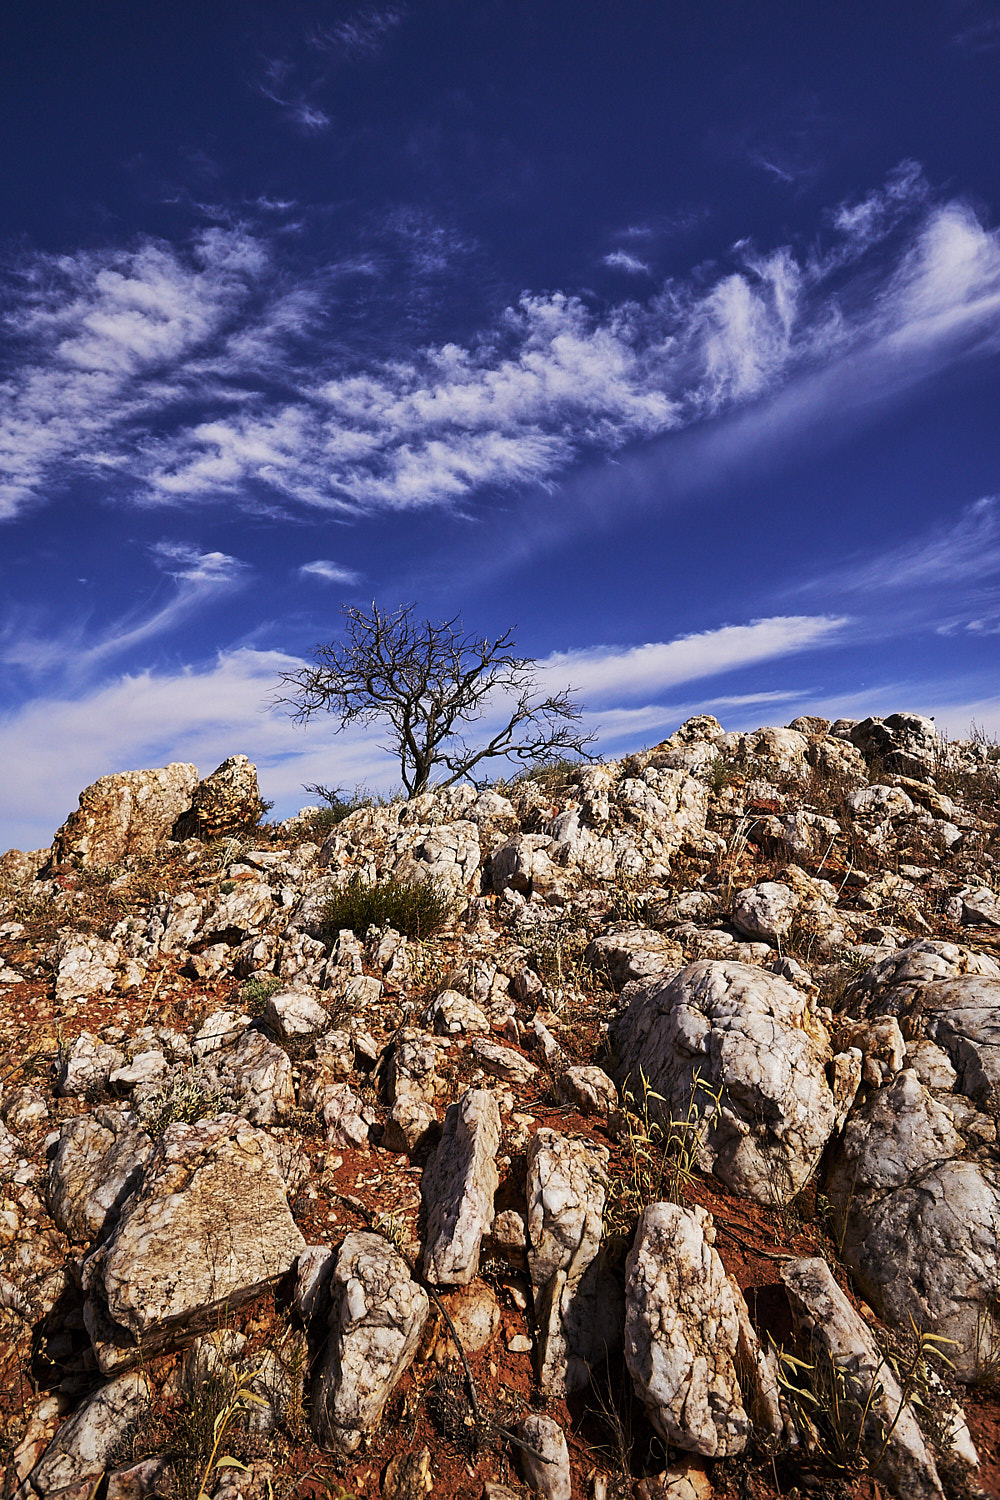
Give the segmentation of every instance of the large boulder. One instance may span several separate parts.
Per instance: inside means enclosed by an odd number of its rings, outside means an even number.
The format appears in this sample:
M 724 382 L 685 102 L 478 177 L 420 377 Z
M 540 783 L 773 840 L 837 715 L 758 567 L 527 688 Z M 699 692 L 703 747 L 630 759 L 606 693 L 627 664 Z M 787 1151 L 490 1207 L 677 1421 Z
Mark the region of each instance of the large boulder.
M 126 771 L 102 777 L 80 793 L 79 806 L 56 831 L 52 847 L 51 865 L 71 864 L 79 868 L 97 869 L 153 855 L 170 833 L 179 815 L 189 806 L 197 781 L 197 769 L 193 764 L 173 763 L 161 769 Z
M 886 1320 L 905 1329 L 913 1318 L 920 1331 L 940 1334 L 953 1341 L 946 1354 L 962 1378 L 973 1379 L 980 1370 L 994 1367 L 1000 1352 L 1000 1323 L 996 1311 L 1000 1294 L 1000 1261 L 996 1231 L 1000 1220 L 1000 1175 L 995 1166 L 972 1159 L 959 1125 L 965 1123 L 965 1112 L 932 1095 L 909 1068 L 853 1110 L 831 1160 L 825 1191 L 835 1213 L 842 1256 L 864 1296 Z
M 245 755 L 239 754 L 226 759 L 207 777 L 196 784 L 187 806 L 174 824 L 173 836 L 178 839 L 198 838 L 205 841 L 234 836 L 257 825 L 264 809 L 259 793 L 256 768 Z
M 869 764 L 921 780 L 933 771 L 941 756 L 943 744 L 933 720 L 914 713 L 895 713 L 884 719 L 871 717 L 854 725 L 849 734 L 851 742 L 860 750 Z
M 381 1418 L 387 1400 L 413 1360 L 429 1310 L 428 1294 L 412 1279 L 403 1257 L 381 1236 L 370 1232 L 350 1232 L 344 1240 L 333 1268 L 330 1296 L 329 1330 L 313 1401 L 312 1425 L 316 1441 L 345 1453 L 353 1453 Z
M 705 960 L 688 965 L 671 979 L 636 984 L 634 997 L 612 1026 L 611 1041 L 618 1060 L 615 1077 L 624 1098 L 630 1097 L 703 1171 L 712 1172 L 736 1192 L 772 1207 L 786 1204 L 805 1184 L 834 1128 L 838 1104 L 825 1071 L 832 1057 L 828 1033 L 816 1015 L 810 998 L 777 976 L 744 964 Z M 678 1139 L 676 1122 L 684 1122 Z
M 545 1391 L 558 1395 L 586 1386 L 592 1365 L 601 1361 L 618 1338 L 620 1311 L 612 1279 L 604 1270 L 601 1248 L 604 1210 L 608 1193 L 607 1150 L 542 1128 L 532 1137 L 528 1147 L 527 1200 L 527 1254 L 539 1335 L 539 1382 Z
M 291 1215 L 277 1156 L 269 1137 L 238 1116 L 224 1115 L 216 1119 L 169 1126 L 158 1141 L 137 1191 L 129 1198 L 109 1239 L 84 1261 L 83 1286 L 88 1295 L 84 1316 L 102 1370 L 109 1374 L 137 1361 L 140 1355 L 175 1346 L 205 1328 L 215 1318 L 277 1282 L 293 1265 L 306 1244 Z
M 751 1431 L 734 1365 L 741 1333 L 734 1292 L 713 1244 L 714 1228 L 710 1215 L 700 1207 L 689 1209 L 661 1201 L 644 1209 L 626 1265 L 625 1358 L 633 1383 L 655 1429 L 671 1445 L 717 1459 L 743 1451 Z

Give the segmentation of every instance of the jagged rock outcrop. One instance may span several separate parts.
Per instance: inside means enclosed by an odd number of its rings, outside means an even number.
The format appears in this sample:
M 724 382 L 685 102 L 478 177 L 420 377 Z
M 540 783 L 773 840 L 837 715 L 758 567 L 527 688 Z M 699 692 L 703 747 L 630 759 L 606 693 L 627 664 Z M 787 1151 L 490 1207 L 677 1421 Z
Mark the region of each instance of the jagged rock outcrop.
M 306 1243 L 292 1220 L 275 1152 L 269 1137 L 234 1115 L 190 1125 L 176 1124 L 166 1128 L 145 1168 L 141 1185 L 128 1200 L 111 1235 L 83 1264 L 83 1285 L 88 1296 L 85 1317 L 102 1370 L 108 1374 L 136 1362 L 140 1347 L 148 1353 L 172 1345 L 208 1325 L 219 1309 L 231 1309 L 279 1279 L 289 1270 Z
M 175 821 L 172 837 L 179 840 L 195 838 L 205 841 L 234 836 L 257 825 L 264 810 L 259 792 L 256 768 L 244 754 L 228 757 L 209 776 L 198 782 L 192 791 L 189 805 Z
M 280 1479 L 257 1445 L 286 1427 L 340 1451 L 344 1484 L 406 1500 L 440 1469 L 439 1430 L 473 1441 L 487 1497 L 508 1500 L 492 1455 L 493 1430 L 520 1433 L 523 1475 L 540 1494 L 600 1493 L 607 1458 L 587 1444 L 604 1361 L 628 1333 L 631 1376 L 661 1437 L 693 1458 L 639 1482 L 638 1495 L 699 1495 L 732 1479 L 715 1461 L 736 1452 L 748 1485 L 771 1483 L 765 1453 L 806 1489 L 833 1483 L 823 1459 L 825 1369 L 879 1418 L 857 1452 L 898 1500 L 968 1485 L 990 1488 L 991 1376 L 999 1360 L 1000 964 L 996 920 L 1000 761 L 982 741 L 942 745 L 926 722 L 796 720 L 786 727 L 731 733 L 700 715 L 658 746 L 603 765 L 559 766 L 491 792 L 464 785 L 350 813 L 324 836 L 314 814 L 247 834 L 260 805 L 252 765 L 236 756 L 196 786 L 169 821 L 154 785 L 143 826 L 134 772 L 76 819 L 81 845 L 40 876 L 39 860 L 0 856 L 0 1313 L 0 1409 L 19 1403 L 8 1376 L 27 1349 L 48 1390 L 9 1431 L 22 1500 L 86 1500 L 106 1467 L 109 1500 L 170 1488 L 166 1443 L 141 1414 L 244 1377 L 254 1398 L 238 1425 L 240 1469 L 212 1477 L 216 1500 L 262 1500 Z M 433 882 L 449 909 L 440 933 L 409 937 L 383 920 L 332 931 L 330 897 L 388 878 Z M 872 1306 L 904 1362 L 913 1330 L 950 1339 L 948 1391 L 928 1368 L 922 1407 L 905 1408 L 882 1454 L 894 1399 L 866 1305 L 842 1321 L 837 1282 Z M 107 1455 L 81 1439 L 113 1391 L 131 1393 Z M 517 1403 L 533 1379 L 549 1399 L 570 1398 L 575 1433 Z M 87 871 L 105 833 L 127 851 L 103 879 Z M 966 1420 L 950 1388 L 955 1379 L 979 1381 Z M 606 1266 L 627 1253 L 628 1309 Z M 474 1418 L 459 1348 L 470 1358 L 481 1409 Z M 456 1333 L 427 1305 L 435 1285 Z M 684 1201 L 710 1194 L 716 1219 Z
M 177 817 L 189 806 L 197 781 L 197 767 L 184 763 L 172 763 L 163 769 L 120 772 L 100 778 L 80 793 L 79 806 L 57 830 L 52 844 L 51 865 L 95 869 L 117 865 L 128 859 L 140 859 L 153 855 L 164 839 L 170 836 Z

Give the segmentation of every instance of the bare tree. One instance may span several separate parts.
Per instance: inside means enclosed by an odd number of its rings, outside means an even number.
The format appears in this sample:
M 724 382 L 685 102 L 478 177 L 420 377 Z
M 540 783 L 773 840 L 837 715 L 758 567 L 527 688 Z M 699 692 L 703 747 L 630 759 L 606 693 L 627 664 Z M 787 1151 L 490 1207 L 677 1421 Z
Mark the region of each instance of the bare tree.
M 580 730 L 581 709 L 568 690 L 545 696 L 538 689 L 535 661 L 515 654 L 511 630 L 494 640 L 464 633 L 460 616 L 438 624 L 416 621 L 412 604 L 385 613 L 373 603 L 370 610 L 344 606 L 346 626 L 342 639 L 315 647 L 312 664 L 281 675 L 282 692 L 273 705 L 286 707 L 295 721 L 305 723 L 321 712 L 330 712 L 340 720 L 336 732 L 353 723 L 386 722 L 390 738 L 384 748 L 398 757 L 403 785 L 411 797 L 426 791 L 436 770 L 434 786 L 445 787 L 465 778 L 474 781 L 473 770 L 487 760 L 504 757 L 530 766 L 574 754 L 585 755 L 593 737 Z M 469 745 L 463 735 L 469 726 L 484 719 L 490 710 L 501 712 L 502 725 L 483 745 Z

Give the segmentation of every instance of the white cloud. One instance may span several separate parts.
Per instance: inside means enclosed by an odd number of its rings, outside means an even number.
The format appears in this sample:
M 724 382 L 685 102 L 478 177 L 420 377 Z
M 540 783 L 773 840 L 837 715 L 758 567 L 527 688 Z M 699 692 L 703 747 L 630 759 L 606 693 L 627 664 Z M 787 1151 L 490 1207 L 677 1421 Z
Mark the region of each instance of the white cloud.
M 359 583 L 361 579 L 361 574 L 354 570 L 346 568 L 329 560 L 317 559 L 301 566 L 298 570 L 299 577 L 313 577 L 326 582 L 353 585 Z
M 361 8 L 340 22 L 332 25 L 316 28 L 311 37 L 313 45 L 323 50 L 330 50 L 351 58 L 373 55 L 379 51 L 388 37 L 404 20 L 407 8 L 402 5 L 379 6 L 371 5 Z
M 872 557 L 870 553 L 810 583 L 797 592 L 814 589 L 818 584 L 842 592 L 881 592 L 887 589 L 941 588 L 988 578 L 1000 572 L 1000 496 L 985 496 L 966 508 L 950 527 L 942 527 Z
M 669 690 L 682 683 L 699 680 L 760 662 L 835 643 L 848 622 L 844 617 L 816 616 L 780 616 L 683 636 L 669 642 L 655 642 L 625 649 L 602 647 L 553 654 L 543 662 L 545 681 L 554 687 L 571 683 L 575 693 L 585 704 L 616 700 Z
M 564 292 L 528 293 L 468 343 L 433 343 L 387 360 L 348 358 L 326 328 L 337 267 L 290 285 L 264 241 L 240 229 L 208 231 L 187 254 L 153 242 L 133 250 L 39 258 L 22 266 L 5 321 L 13 339 L 8 378 L 0 387 L 0 515 L 82 472 L 137 504 L 195 504 L 210 497 L 258 508 L 292 504 L 350 511 L 459 504 L 478 489 L 547 482 L 575 459 L 667 433 L 757 401 L 789 398 L 799 421 L 843 404 L 845 383 L 858 404 L 884 398 L 943 366 L 1000 344 L 1000 239 L 960 200 L 934 206 L 917 167 L 906 162 L 879 191 L 835 214 L 836 241 L 824 254 L 735 246 L 732 267 L 709 285 L 672 279 L 646 301 L 628 300 L 598 312 Z M 423 276 L 456 246 L 418 225 L 413 275 Z
M 905 216 L 926 205 L 930 196 L 929 187 L 918 162 L 906 160 L 887 176 L 886 182 L 854 203 L 842 203 L 832 216 L 833 225 L 856 247 L 864 249 L 886 236 Z
M 626 252 L 620 250 L 608 254 L 603 257 L 603 264 L 613 269 L 617 269 L 629 274 L 644 275 L 649 275 L 649 266 L 645 262 Z
M 156 566 L 171 578 L 175 588 L 166 602 L 132 613 L 105 626 L 96 635 L 81 623 L 64 628 L 58 635 L 47 635 L 34 628 L 25 629 L 16 618 L 9 619 L 0 632 L 0 664 L 18 668 L 33 676 L 48 676 L 66 669 L 77 682 L 85 679 L 110 658 L 164 634 L 211 603 L 248 583 L 252 570 L 245 562 L 220 552 L 202 552 L 191 544 L 163 541 L 148 548 Z

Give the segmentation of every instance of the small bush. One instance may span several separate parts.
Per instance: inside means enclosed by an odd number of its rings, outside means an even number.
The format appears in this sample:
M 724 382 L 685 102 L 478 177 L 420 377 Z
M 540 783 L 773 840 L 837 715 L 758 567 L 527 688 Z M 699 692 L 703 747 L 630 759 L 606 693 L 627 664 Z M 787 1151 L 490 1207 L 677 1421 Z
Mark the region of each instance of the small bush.
M 425 939 L 443 925 L 451 911 L 451 902 L 433 882 L 411 882 L 392 879 L 367 885 L 360 875 L 355 875 L 325 906 L 323 922 L 328 935 L 334 937 L 341 929 L 349 928 L 362 938 L 370 927 L 390 926 L 407 937 Z
M 247 1012 L 254 1016 L 262 1014 L 270 997 L 283 988 L 284 981 L 272 974 L 258 974 L 245 981 L 238 991 L 238 1000 Z
M 171 1076 L 144 1098 L 138 1110 L 141 1126 L 154 1140 L 159 1138 L 169 1126 L 175 1123 L 192 1123 L 226 1113 L 240 1113 L 245 1104 L 245 1099 L 225 1089 L 209 1070 L 197 1066 Z

